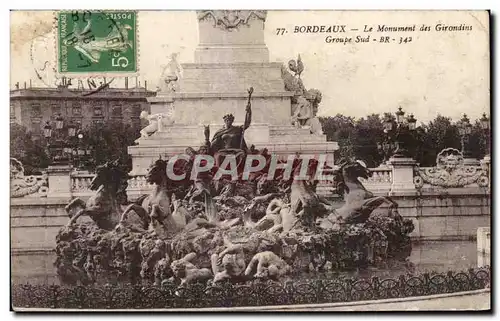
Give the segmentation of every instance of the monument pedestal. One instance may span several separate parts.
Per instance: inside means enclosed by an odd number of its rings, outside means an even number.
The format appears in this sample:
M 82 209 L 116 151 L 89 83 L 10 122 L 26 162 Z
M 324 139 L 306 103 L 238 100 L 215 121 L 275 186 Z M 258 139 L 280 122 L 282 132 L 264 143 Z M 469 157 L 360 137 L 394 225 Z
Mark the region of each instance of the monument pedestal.
M 251 101 L 252 115 L 251 125 L 245 132 L 245 139 L 249 148 L 253 144 L 258 149 L 267 148 L 269 152 L 277 154 L 284 158 L 297 153 L 318 155 L 327 153 L 327 164 L 333 166 L 333 152 L 339 148 L 337 142 L 326 142 L 326 135 L 313 135 L 307 128 L 296 128 L 291 125 L 291 98 L 295 94 L 285 90 L 281 72 L 282 63 L 269 62 L 269 53 L 264 40 L 264 24 L 266 12 L 262 11 L 198 11 L 199 27 L 199 44 L 195 52 L 195 63 L 183 64 L 183 77 L 178 81 L 177 92 L 159 93 L 157 97 L 148 97 L 152 114 L 166 113 L 173 111 L 174 124 L 163 128 L 149 137 L 137 139 L 138 145 L 129 147 L 133 165 L 132 175 L 140 175 L 145 173 L 152 162 L 160 156 L 170 156 L 184 152 L 187 147 L 196 149 L 204 143 L 203 125 L 210 125 L 210 131 L 212 135 L 223 126 L 223 116 L 230 113 L 235 117 L 235 125 L 240 125 L 244 122 L 249 88 L 254 87 Z
M 392 171 L 393 179 L 391 187 L 390 195 L 416 195 L 416 190 L 414 182 L 414 167 L 416 166 L 416 162 L 413 158 L 401 157 L 391 157 L 387 163 L 392 167 Z
M 71 174 L 73 167 L 70 165 L 52 165 L 47 168 L 48 182 L 48 188 L 47 197 L 71 197 Z
M 245 132 L 245 139 L 249 147 L 253 144 L 258 149 L 267 148 L 270 153 L 276 154 L 283 159 L 298 152 L 302 154 L 314 155 L 327 154 L 327 164 L 332 167 L 334 163 L 333 152 L 339 148 L 337 142 L 326 142 L 326 136 L 311 135 L 308 129 L 296 128 L 292 126 L 279 126 L 262 123 L 257 123 L 250 126 Z M 176 125 L 164 128 L 162 132 L 157 132 L 146 138 L 141 138 L 137 140 L 138 145 L 129 147 L 128 151 L 132 158 L 133 162 L 133 167 L 131 175 L 144 175 L 152 162 L 158 159 L 159 155 L 166 156 L 171 156 L 184 153 L 187 147 L 191 147 L 196 149 L 204 143 L 203 125 Z M 210 126 L 211 133 L 215 132 L 222 127 L 222 124 L 215 124 Z

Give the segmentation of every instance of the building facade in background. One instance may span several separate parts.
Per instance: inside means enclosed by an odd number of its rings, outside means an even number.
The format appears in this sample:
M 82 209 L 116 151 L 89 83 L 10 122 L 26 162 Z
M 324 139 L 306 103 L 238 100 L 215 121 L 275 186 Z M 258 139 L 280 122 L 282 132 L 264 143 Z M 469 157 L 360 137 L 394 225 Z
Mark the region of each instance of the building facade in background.
M 12 90 L 10 92 L 10 117 L 11 123 L 17 123 L 27 128 L 35 137 L 43 135 L 43 128 L 48 120 L 52 125 L 58 116 L 62 117 L 64 124 L 73 123 L 79 129 L 95 123 L 113 120 L 127 123 L 137 128 L 141 127 L 140 113 L 144 110 L 149 112 L 150 108 L 146 98 L 157 95 L 155 91 L 149 91 L 145 88 L 105 88 L 98 91 L 83 89 L 70 89 L 65 86 L 60 86 L 56 88 L 40 88 L 30 87 Z

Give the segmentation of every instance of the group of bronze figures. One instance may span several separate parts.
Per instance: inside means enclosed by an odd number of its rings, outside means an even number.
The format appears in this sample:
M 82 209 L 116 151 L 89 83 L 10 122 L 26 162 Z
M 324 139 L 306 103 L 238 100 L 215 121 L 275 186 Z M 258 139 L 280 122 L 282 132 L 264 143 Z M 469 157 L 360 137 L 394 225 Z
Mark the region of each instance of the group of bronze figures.
M 288 179 L 280 169 L 273 180 L 267 179 L 268 162 L 262 171 L 253 173 L 248 179 L 242 179 L 242 166 L 238 167 L 238 180 L 223 176 L 215 180 L 213 171 L 201 173 L 196 177 L 190 177 L 195 156 L 199 153 L 213 155 L 217 166 L 228 155 L 236 156 L 239 165 L 244 164 L 247 155 L 257 153 L 270 160 L 269 151 L 246 147 L 243 131 L 250 125 L 251 108 L 249 99 L 245 124 L 240 127 L 232 126 L 233 115 L 224 116 L 225 126 L 209 140 L 209 129 L 205 129 L 206 142 L 196 151 L 190 147 L 186 152 L 193 156 L 188 160 L 178 160 L 173 169 L 176 174 L 186 174 L 186 178 L 179 181 L 172 181 L 167 174 L 167 160 L 160 157 L 149 168 L 146 177 L 147 182 L 155 186 L 151 193 L 140 197 L 134 202 L 128 202 L 126 193 L 128 174 L 118 162 L 109 162 L 99 167 L 90 187 L 96 193 L 85 202 L 76 198 L 65 207 L 71 221 L 57 236 L 57 270 L 64 282 L 96 282 L 100 279 L 118 278 L 150 280 L 157 283 L 172 282 L 183 285 L 195 282 L 244 281 L 254 279 L 276 279 L 304 270 L 337 269 L 385 260 L 400 253 L 404 257 L 408 256 L 411 247 L 408 234 L 414 229 L 411 221 L 402 219 L 397 210 L 397 203 L 387 196 L 375 196 L 364 188 L 359 178 L 369 178 L 370 172 L 362 161 L 345 161 L 333 172 L 337 187 L 344 200 L 333 200 L 317 195 L 316 190 L 317 180 L 312 179 L 318 167 L 318 161 L 309 162 L 308 168 L 309 180 L 297 179 L 303 161 L 298 154 L 292 168 L 292 174 Z M 374 209 L 386 203 L 389 208 L 381 215 L 371 215 Z M 81 216 L 89 216 L 93 222 L 78 222 Z
M 397 210 L 397 203 L 387 196 L 375 196 L 364 188 L 359 178 L 368 178 L 371 173 L 362 161 L 344 161 L 334 172 L 334 180 L 343 200 L 328 199 L 317 194 L 317 171 L 328 167 L 316 160 L 309 160 L 305 167 L 308 180 L 301 177 L 304 159 L 297 155 L 292 165 L 291 175 L 287 175 L 284 166 L 277 168 L 272 177 L 268 175 L 272 157 L 267 149 L 257 150 L 253 145 L 249 147 L 244 138 L 245 131 L 251 124 L 251 97 L 254 89 L 250 87 L 244 125 L 233 126 L 234 117 L 231 113 L 223 117 L 224 126 L 210 138 L 210 128 L 206 126 L 204 132 L 205 140 L 197 150 L 190 147 L 186 149 L 187 158 L 177 159 L 172 169 L 168 168 L 168 160 L 160 157 L 148 169 L 146 180 L 155 187 L 150 194 L 141 196 L 134 202 L 129 202 L 126 193 L 128 177 L 126 170 L 117 162 L 109 162 L 98 168 L 90 187 L 96 193 L 85 202 L 79 199 L 72 200 L 65 208 L 71 220 L 57 235 L 57 271 L 63 282 L 93 283 L 112 278 L 125 279 L 135 282 L 139 279 L 157 283 L 168 282 L 184 285 L 195 282 L 242 282 L 254 279 L 277 279 L 306 270 L 339 269 L 384 261 L 393 256 L 407 257 L 411 248 L 409 233 L 414 229 L 411 220 L 403 220 Z M 286 90 L 297 92 L 292 103 L 292 120 L 296 126 L 310 126 L 312 134 L 320 132 L 314 118 L 322 94 L 314 90 L 306 91 L 300 79 L 300 59 L 289 66 L 296 76 L 283 69 Z M 259 154 L 266 162 L 264 168 L 244 177 L 244 164 L 250 154 Z M 199 173 L 192 171 L 197 156 L 201 154 L 213 157 L 215 165 L 212 170 Z M 228 156 L 235 159 L 237 176 L 215 174 Z M 382 215 L 371 216 L 372 212 L 384 203 L 388 206 Z M 172 180 L 166 170 L 173 170 L 176 175 L 186 175 L 180 180 Z M 92 222 L 77 221 L 82 216 L 90 217 Z

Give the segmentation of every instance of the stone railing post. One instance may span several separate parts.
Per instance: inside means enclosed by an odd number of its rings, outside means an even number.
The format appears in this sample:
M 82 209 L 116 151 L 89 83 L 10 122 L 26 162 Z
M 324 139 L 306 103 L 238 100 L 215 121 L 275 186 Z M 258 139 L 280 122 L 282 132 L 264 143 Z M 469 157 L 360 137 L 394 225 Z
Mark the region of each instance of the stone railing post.
M 477 241 L 478 267 L 489 266 L 491 262 L 490 260 L 491 248 L 491 234 L 490 227 L 479 227 L 477 230 Z
M 48 182 L 48 190 L 47 197 L 71 197 L 71 179 L 72 165 L 52 165 L 47 168 Z
M 486 170 L 488 174 L 489 186 L 491 186 L 491 160 L 489 156 L 485 156 L 480 162 L 480 165 L 485 172 Z
M 416 165 L 416 161 L 412 158 L 404 157 L 391 157 L 387 163 L 392 167 L 392 183 L 390 193 L 390 195 L 399 194 L 416 194 L 416 190 L 414 182 L 414 169 Z

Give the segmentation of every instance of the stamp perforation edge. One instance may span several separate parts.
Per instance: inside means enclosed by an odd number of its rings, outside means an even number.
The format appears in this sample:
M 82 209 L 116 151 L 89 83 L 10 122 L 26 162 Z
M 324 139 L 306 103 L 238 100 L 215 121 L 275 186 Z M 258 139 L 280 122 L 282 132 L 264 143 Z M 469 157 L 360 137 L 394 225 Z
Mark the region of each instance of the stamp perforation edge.
M 139 10 L 117 9 L 83 9 L 79 10 L 53 10 L 53 26 L 52 30 L 54 37 L 54 56 L 55 76 L 60 78 L 64 77 L 73 78 L 106 77 L 120 78 L 129 77 L 140 77 L 140 38 L 138 30 L 139 30 L 140 12 Z M 61 13 L 70 13 L 76 11 L 94 11 L 107 13 L 128 11 L 135 13 L 135 29 L 134 27 L 135 44 L 134 49 L 136 61 L 136 71 L 126 71 L 122 72 L 108 71 L 109 72 L 104 71 L 100 72 L 94 71 L 70 72 L 61 72 L 59 69 L 59 41 L 58 32 L 59 22 L 58 15 Z

